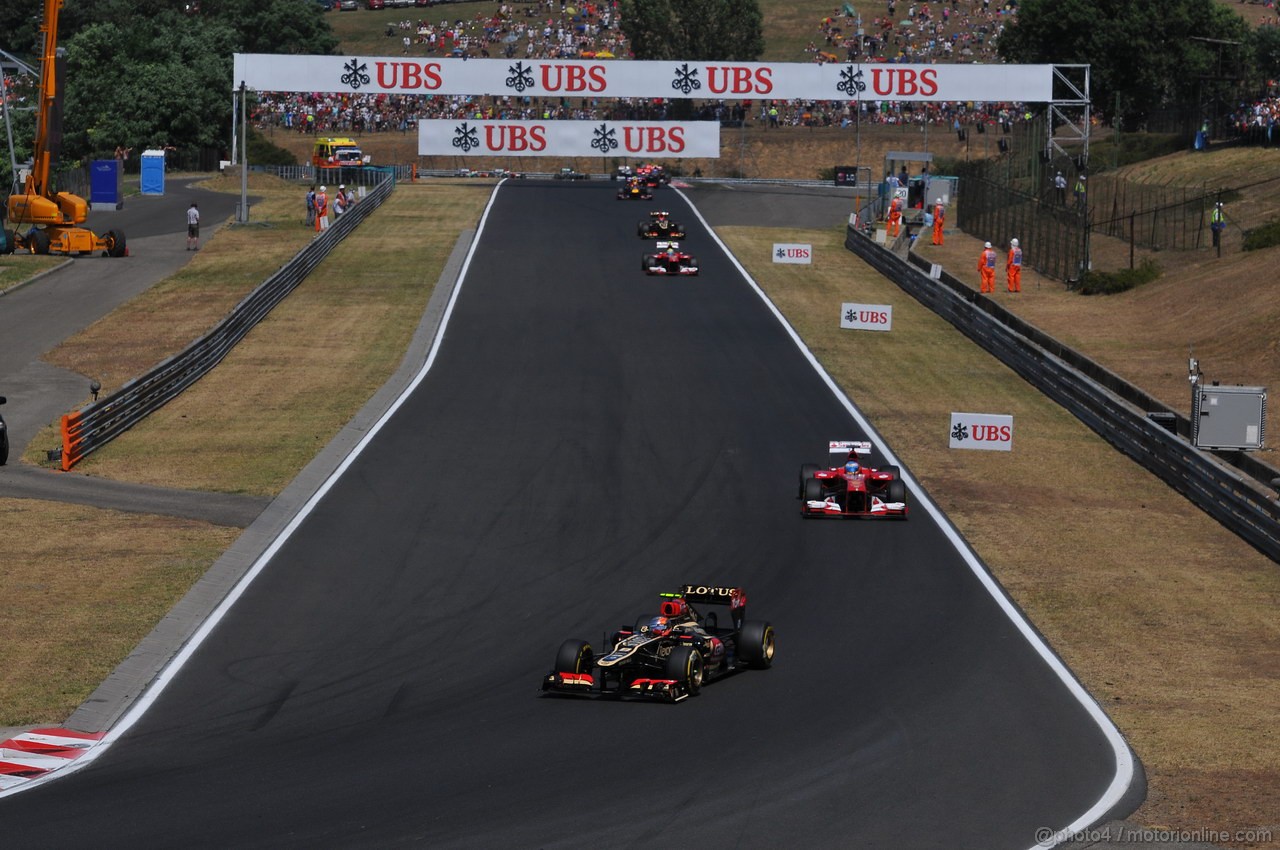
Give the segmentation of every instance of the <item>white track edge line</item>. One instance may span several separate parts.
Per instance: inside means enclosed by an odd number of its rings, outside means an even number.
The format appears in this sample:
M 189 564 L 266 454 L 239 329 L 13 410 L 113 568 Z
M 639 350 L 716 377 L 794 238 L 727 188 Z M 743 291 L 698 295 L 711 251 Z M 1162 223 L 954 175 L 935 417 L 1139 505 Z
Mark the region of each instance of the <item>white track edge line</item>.
M 1048 848 L 1069 840 L 1071 836 L 1089 827 L 1121 800 L 1133 781 L 1135 769 L 1132 753 L 1121 732 L 1014 605 L 977 558 L 976 554 L 907 471 L 903 475 L 916 491 L 926 510 L 934 519 L 973 573 L 1015 626 L 1093 719 L 1112 748 L 1116 763 L 1115 775 L 1100 799 L 1072 823 L 1054 832 L 1050 838 L 1035 844 L 1030 848 Z M 678 188 L 670 187 L 687 203 L 707 232 L 772 313 L 821 378 L 854 419 L 877 444 L 890 464 L 901 465 L 882 436 L 860 412 L 817 359 L 777 307 L 719 237 L 692 201 Z

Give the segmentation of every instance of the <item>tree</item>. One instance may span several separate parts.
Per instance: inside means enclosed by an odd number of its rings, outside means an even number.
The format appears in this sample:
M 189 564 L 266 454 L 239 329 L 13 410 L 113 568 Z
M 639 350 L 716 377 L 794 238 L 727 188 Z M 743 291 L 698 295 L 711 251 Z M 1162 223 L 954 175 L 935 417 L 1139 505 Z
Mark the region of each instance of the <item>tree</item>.
M 1274 83 L 1280 76 L 1280 28 L 1272 27 L 1260 27 L 1250 33 L 1249 47 L 1250 51 L 1250 65 L 1256 76 L 1253 81 L 1258 88 Z
M 647 60 L 734 61 L 756 61 L 764 51 L 763 18 L 757 0 L 620 0 L 621 25 L 636 58 Z
M 1248 36 L 1245 21 L 1215 0 L 1022 0 L 1016 19 L 1005 28 L 999 39 L 999 56 L 1007 62 L 1025 63 L 1089 64 L 1092 102 L 1108 121 L 1120 117 L 1128 125 L 1138 124 L 1156 110 L 1177 105 L 1194 105 L 1209 96 L 1203 77 L 1217 74 L 1217 51 L 1203 39 L 1242 41 Z
M 339 45 L 318 5 L 310 0 L 202 0 L 188 3 L 171 0 L 78 0 L 65 6 L 59 17 L 59 45 L 67 50 L 67 76 L 65 81 L 63 165 L 94 156 L 110 155 L 117 146 L 137 148 L 168 145 L 183 149 L 224 147 L 231 133 L 232 55 L 237 52 L 333 54 Z M 39 14 L 21 13 L 14 7 L 25 4 L 0 4 L 0 27 L 10 27 L 14 49 L 29 53 L 32 64 L 39 64 Z M 15 146 L 19 160 L 30 156 L 29 143 L 33 131 L 15 127 Z
M 232 54 L 236 51 L 236 33 L 220 22 L 170 12 L 122 26 L 112 22 L 94 24 L 83 30 L 67 44 L 67 87 L 64 111 L 65 157 L 69 158 L 108 154 L 118 146 L 141 149 L 169 145 L 181 148 L 218 147 L 229 137 Z

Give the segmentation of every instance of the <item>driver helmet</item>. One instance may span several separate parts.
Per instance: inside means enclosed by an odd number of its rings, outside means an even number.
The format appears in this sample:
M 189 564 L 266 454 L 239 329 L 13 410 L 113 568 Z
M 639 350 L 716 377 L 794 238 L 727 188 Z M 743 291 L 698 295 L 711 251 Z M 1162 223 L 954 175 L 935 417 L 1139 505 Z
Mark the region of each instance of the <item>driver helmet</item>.
M 1012 240 L 1011 238 L 1011 246 L 1017 248 L 1015 247 L 1019 247 L 1019 241 L 1017 238 L 1013 238 Z
M 667 617 L 660 616 L 656 616 L 651 618 L 644 631 L 660 636 L 664 636 L 670 632 L 671 626 Z
M 861 467 L 857 459 L 849 458 L 845 464 L 844 471 L 847 476 L 853 476 L 858 475 Z

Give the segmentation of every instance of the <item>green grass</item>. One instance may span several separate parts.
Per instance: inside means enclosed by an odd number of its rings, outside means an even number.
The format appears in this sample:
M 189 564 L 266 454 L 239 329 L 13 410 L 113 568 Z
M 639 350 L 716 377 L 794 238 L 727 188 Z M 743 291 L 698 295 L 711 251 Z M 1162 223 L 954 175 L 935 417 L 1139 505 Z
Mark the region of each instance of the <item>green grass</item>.
M 7 289 L 64 263 L 68 258 L 60 256 L 38 256 L 20 253 L 10 255 L 0 256 L 0 291 Z

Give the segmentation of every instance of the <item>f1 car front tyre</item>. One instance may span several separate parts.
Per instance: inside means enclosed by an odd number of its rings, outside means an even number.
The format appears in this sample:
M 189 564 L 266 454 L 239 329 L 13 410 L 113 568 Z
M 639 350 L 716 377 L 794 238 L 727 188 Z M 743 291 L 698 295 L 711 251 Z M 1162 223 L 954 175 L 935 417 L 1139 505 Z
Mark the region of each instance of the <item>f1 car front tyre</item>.
M 744 623 L 739 634 L 739 645 L 738 650 L 740 659 L 749 667 L 757 669 L 766 669 L 772 665 L 775 649 L 774 629 L 769 622 L 749 620 Z
M 6 432 L 0 431 L 0 466 L 6 465 L 9 454 L 9 440 Z
M 585 641 L 571 639 L 563 642 L 557 654 L 555 668 L 556 673 L 583 673 L 590 672 L 594 659 L 594 655 L 591 646 Z
M 674 680 L 691 696 L 698 694 L 701 688 L 704 676 L 703 661 L 701 654 L 692 647 L 680 646 L 673 649 L 666 662 L 665 669 L 666 678 Z
M 799 485 L 800 495 L 803 496 L 806 484 L 820 468 L 817 464 L 807 463 L 800 466 L 799 477 Z
M 812 477 L 805 480 L 803 484 L 803 501 L 822 501 L 825 497 L 823 491 L 822 480 Z
M 906 489 L 905 484 L 900 480 L 896 479 L 887 483 L 886 493 L 887 501 L 892 502 L 906 502 Z

